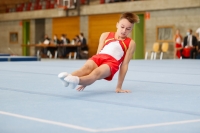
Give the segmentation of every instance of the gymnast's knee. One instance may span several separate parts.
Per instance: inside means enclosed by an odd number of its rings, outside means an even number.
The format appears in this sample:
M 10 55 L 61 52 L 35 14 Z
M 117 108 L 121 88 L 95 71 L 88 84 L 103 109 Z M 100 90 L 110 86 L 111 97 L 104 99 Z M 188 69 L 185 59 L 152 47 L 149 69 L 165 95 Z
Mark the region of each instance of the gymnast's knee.
M 86 75 L 90 74 L 93 70 L 93 68 L 92 68 L 88 65 L 84 65 L 80 70 L 86 74 Z

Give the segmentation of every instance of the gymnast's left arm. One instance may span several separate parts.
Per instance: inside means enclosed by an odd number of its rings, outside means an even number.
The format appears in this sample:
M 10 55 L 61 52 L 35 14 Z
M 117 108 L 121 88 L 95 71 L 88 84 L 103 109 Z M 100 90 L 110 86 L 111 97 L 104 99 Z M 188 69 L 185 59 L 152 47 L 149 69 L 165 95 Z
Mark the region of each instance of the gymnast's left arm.
M 127 72 L 129 63 L 133 56 L 133 54 L 135 50 L 136 45 L 134 41 L 132 39 L 129 45 L 129 47 L 126 53 L 124 60 L 121 65 L 120 68 L 118 77 L 118 81 L 116 89 L 116 93 L 130 93 L 130 90 L 123 90 L 122 87 L 123 82 Z

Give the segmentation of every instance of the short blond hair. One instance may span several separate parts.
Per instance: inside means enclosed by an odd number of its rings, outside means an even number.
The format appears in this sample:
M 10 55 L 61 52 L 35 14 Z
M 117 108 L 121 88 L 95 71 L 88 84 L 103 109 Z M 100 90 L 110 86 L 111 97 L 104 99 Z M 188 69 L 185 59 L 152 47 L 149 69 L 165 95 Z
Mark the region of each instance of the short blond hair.
M 121 15 L 119 20 L 123 19 L 127 19 L 130 23 L 134 24 L 135 23 L 139 23 L 139 18 L 136 14 L 128 12 L 126 12 Z

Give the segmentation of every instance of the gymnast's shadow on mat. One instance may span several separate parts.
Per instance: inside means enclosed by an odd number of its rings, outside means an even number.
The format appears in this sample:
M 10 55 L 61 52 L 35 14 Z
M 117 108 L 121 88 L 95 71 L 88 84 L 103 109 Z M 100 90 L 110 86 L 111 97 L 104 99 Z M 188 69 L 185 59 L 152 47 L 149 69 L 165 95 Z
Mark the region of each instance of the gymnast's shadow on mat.
M 116 92 L 109 90 L 111 91 L 107 90 L 108 91 L 102 90 L 83 90 L 85 91 L 77 92 L 78 94 L 79 92 L 78 96 L 82 98 L 87 97 L 95 97 L 101 95 L 113 94 Z

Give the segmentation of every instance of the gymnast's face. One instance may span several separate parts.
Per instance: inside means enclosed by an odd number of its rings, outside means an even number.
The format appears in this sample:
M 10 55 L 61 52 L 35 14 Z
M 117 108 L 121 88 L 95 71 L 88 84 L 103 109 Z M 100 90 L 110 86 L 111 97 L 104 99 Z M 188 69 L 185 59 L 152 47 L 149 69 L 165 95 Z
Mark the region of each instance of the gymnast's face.
M 127 19 L 121 19 L 117 24 L 117 32 L 118 38 L 126 38 L 131 31 L 132 31 L 133 25 L 134 24 L 130 23 Z

